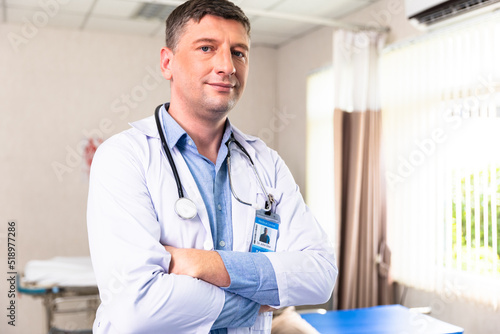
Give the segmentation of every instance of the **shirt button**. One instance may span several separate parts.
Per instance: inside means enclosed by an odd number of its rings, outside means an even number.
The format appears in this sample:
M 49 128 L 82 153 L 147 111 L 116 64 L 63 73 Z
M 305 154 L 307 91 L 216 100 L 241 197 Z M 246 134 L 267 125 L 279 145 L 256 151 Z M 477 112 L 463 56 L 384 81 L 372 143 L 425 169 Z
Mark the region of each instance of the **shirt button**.
M 211 250 L 212 248 L 212 242 L 208 240 L 204 242 L 204 249 L 207 250 Z
M 217 207 L 219 211 L 223 208 L 221 206 L 219 203 Z
M 193 144 L 192 140 L 188 140 L 188 145 L 192 146 Z
M 222 247 L 226 246 L 225 245 L 225 243 L 223 240 L 219 242 L 219 245 Z

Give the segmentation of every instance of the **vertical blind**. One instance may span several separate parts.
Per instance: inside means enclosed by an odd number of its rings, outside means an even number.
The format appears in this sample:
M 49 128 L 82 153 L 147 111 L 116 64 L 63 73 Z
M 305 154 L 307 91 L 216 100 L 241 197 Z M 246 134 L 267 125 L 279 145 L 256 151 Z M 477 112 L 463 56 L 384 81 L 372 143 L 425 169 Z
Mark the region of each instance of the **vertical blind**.
M 471 299 L 496 307 L 500 301 L 500 250 L 499 246 L 500 206 L 500 16 L 493 14 L 478 21 L 430 34 L 407 45 L 387 50 L 381 60 L 383 133 L 386 162 L 388 239 L 393 252 L 392 263 L 392 278 L 406 285 L 438 293 Z

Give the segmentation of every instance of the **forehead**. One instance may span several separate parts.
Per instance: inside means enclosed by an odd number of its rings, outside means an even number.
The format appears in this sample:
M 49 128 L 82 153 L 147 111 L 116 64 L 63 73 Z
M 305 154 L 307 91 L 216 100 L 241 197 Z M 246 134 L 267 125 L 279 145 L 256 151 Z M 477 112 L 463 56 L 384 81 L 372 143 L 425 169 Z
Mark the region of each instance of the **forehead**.
M 191 43 L 197 40 L 206 39 L 211 39 L 221 41 L 229 40 L 233 44 L 246 44 L 249 48 L 250 44 L 250 39 L 246 30 L 243 24 L 235 20 L 229 19 L 211 15 L 206 15 L 197 23 L 193 18 L 185 25 L 183 32 L 179 40 L 179 43 Z

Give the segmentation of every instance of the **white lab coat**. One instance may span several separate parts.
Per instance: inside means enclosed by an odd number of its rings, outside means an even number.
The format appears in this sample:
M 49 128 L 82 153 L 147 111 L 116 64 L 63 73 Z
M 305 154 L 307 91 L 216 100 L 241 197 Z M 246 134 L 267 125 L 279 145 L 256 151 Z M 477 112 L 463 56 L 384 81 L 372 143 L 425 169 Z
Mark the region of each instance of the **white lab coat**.
M 92 164 L 88 203 L 88 227 L 91 255 L 102 302 L 97 313 L 94 329 L 94 334 L 107 333 L 208 333 L 223 307 L 225 298 L 223 290 L 204 281 L 181 275 L 168 274 L 170 255 L 162 245 L 210 250 L 214 248 L 207 212 L 195 182 L 183 158 L 176 147 L 172 152 L 186 196 L 196 203 L 198 216 L 191 220 L 182 220 L 174 213 L 174 203 L 178 197 L 175 181 L 161 144 L 153 116 L 131 124 L 133 128 L 114 136 L 101 145 L 97 151 Z M 234 136 L 248 151 L 266 188 L 276 199 L 276 211 L 281 217 L 276 253 L 266 253 L 275 271 L 279 292 L 280 306 L 325 303 L 331 295 L 337 274 L 333 249 L 325 234 L 305 204 L 288 169 L 278 154 L 257 138 L 246 135 L 234 128 Z M 238 194 L 244 200 L 264 203 L 264 197 L 248 161 L 241 155 L 233 153 L 231 160 L 232 183 Z M 256 211 L 251 207 L 241 204 L 232 197 L 233 251 L 249 252 Z M 270 333 L 272 312 L 260 314 L 252 328 L 229 329 L 229 334 L 250 333 Z

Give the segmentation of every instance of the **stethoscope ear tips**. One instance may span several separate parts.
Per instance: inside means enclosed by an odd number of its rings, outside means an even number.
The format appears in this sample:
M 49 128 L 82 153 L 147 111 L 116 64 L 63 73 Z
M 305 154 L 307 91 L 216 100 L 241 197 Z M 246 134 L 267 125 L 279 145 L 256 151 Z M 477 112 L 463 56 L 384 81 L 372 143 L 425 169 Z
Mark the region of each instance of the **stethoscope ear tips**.
M 181 197 L 175 202 L 174 209 L 177 215 L 181 218 L 187 220 L 193 219 L 197 214 L 197 209 L 195 203 L 191 200 L 185 197 Z

